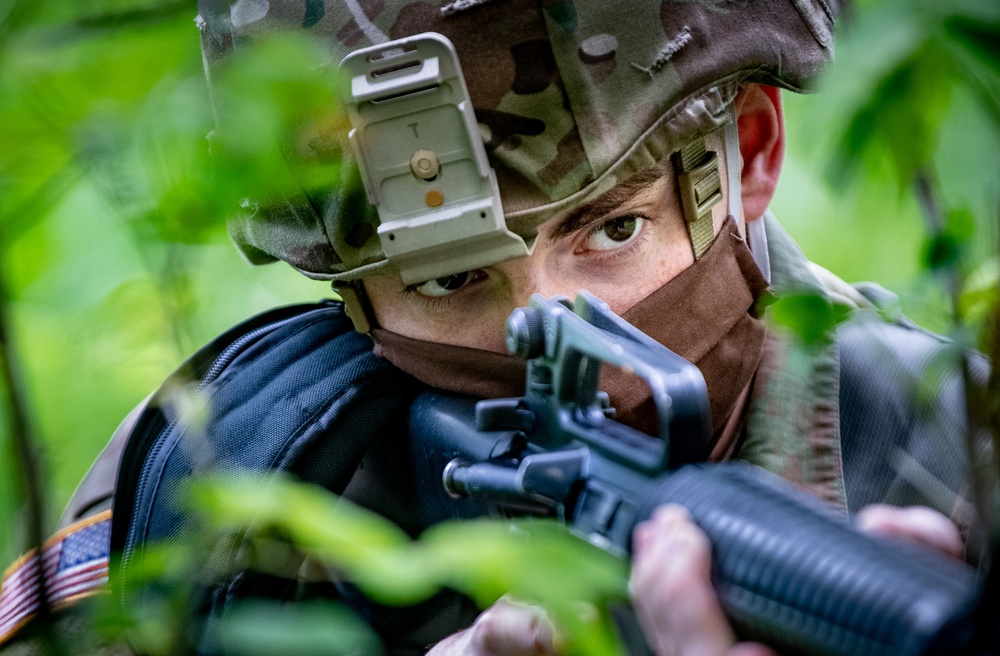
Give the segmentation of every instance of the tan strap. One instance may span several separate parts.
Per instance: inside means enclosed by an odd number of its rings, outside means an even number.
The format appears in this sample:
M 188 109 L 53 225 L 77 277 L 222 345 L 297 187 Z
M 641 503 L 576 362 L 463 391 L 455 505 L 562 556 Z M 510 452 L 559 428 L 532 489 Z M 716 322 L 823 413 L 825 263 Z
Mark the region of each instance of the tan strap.
M 363 334 L 370 333 L 372 329 L 378 325 L 375 320 L 374 315 L 364 289 L 360 281 L 334 281 L 333 290 L 342 300 L 348 317 L 352 322 L 356 331 Z
M 673 161 L 677 179 L 679 196 L 682 210 L 687 223 L 694 256 L 696 260 L 702 256 L 714 240 L 714 229 L 711 210 L 722 198 L 721 182 L 717 154 L 707 151 L 704 136 L 691 141 L 674 154 Z

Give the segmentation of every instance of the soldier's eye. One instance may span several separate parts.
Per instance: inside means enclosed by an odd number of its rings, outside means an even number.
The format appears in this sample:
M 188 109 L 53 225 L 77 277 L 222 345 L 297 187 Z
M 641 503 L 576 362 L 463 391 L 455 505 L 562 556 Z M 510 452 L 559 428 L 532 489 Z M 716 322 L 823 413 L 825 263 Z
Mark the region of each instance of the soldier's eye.
M 413 286 L 412 289 L 422 295 L 430 297 L 441 297 L 449 295 L 461 289 L 472 282 L 481 279 L 485 274 L 481 271 L 478 270 L 459 273 L 435 279 L 419 284 Z
M 621 248 L 629 244 L 641 234 L 646 222 L 644 218 L 630 215 L 611 219 L 597 226 L 590 231 L 586 241 L 586 249 L 591 250 L 601 251 Z

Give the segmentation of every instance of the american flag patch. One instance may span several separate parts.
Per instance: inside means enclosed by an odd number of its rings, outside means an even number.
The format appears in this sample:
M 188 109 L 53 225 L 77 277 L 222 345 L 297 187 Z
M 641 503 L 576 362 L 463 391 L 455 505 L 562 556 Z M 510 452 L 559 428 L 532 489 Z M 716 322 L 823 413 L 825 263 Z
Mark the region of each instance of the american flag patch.
M 111 514 L 109 510 L 66 527 L 46 542 L 42 552 L 41 564 L 46 583 L 49 604 L 53 609 L 67 606 L 82 598 L 104 591 L 107 585 L 110 547 Z M 5 572 L 0 590 L 0 645 L 7 641 L 36 614 L 40 606 L 39 571 L 39 557 L 34 549 L 20 558 Z

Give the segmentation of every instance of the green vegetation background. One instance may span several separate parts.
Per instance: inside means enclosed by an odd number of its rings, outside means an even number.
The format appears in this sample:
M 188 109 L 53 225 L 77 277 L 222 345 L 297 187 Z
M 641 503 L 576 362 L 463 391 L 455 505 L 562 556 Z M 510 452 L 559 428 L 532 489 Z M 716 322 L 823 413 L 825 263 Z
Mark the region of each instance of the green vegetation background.
M 45 502 L 50 526 L 121 418 L 198 346 L 238 321 L 270 307 L 325 297 L 328 286 L 306 279 L 282 264 L 254 268 L 243 262 L 226 236 L 222 203 L 200 177 L 207 147 L 203 137 L 213 126 L 201 70 L 198 37 L 190 4 L 135 0 L 35 3 L 0 0 L 0 254 L 16 366 L 29 402 L 30 419 L 43 453 Z M 927 38 L 920 27 L 950 13 L 971 12 L 990 37 L 999 34 L 996 11 L 953 2 L 931 12 L 932 3 L 860 2 L 859 31 L 879 35 L 862 47 L 845 43 L 828 93 L 804 98 L 786 94 L 789 149 L 774 211 L 810 257 L 847 280 L 874 280 L 897 292 L 908 315 L 934 330 L 949 331 L 951 319 L 939 273 L 929 263 L 925 222 L 893 148 L 868 148 L 865 139 L 886 126 L 881 115 L 865 126 L 852 122 L 868 105 L 899 93 L 925 102 L 919 122 L 889 114 L 890 142 L 924 149 L 911 155 L 931 171 L 957 244 L 970 318 L 984 317 L 996 275 L 997 212 L 1000 189 L 1000 141 L 996 53 L 985 46 L 984 84 L 961 85 L 964 74 L 937 65 L 913 79 L 893 80 L 899 67 L 941 57 L 920 54 Z M 9 562 L 24 548 L 23 513 L 6 406 L 0 403 L 0 561 Z

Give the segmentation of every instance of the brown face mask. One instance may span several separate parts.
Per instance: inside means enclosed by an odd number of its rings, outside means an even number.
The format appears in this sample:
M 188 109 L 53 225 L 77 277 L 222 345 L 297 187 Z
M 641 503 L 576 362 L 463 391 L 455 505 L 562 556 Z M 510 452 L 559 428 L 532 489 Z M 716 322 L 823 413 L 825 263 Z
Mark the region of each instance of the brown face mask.
M 726 221 L 711 247 L 697 262 L 621 315 L 625 320 L 700 368 L 708 388 L 714 434 L 717 440 L 744 394 L 759 364 L 766 329 L 754 315 L 755 305 L 768 287 L 743 239 L 739 235 L 732 217 Z M 376 353 L 419 380 L 436 388 L 486 398 L 518 397 L 524 393 L 525 362 L 512 356 L 470 348 L 419 341 L 378 328 L 372 330 Z M 649 389 L 641 380 L 610 367 L 602 371 L 600 387 L 609 393 L 618 420 L 646 433 L 655 433 L 656 419 Z

